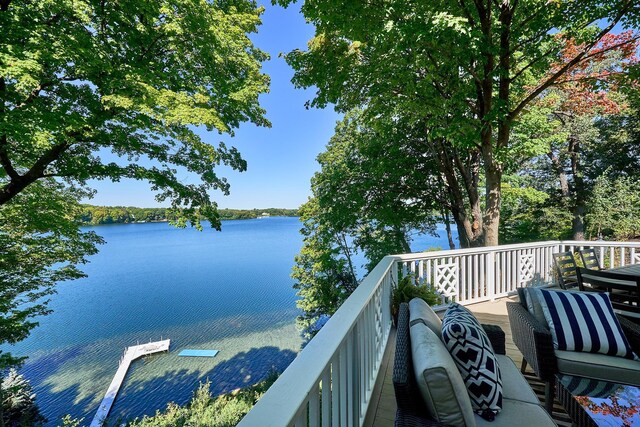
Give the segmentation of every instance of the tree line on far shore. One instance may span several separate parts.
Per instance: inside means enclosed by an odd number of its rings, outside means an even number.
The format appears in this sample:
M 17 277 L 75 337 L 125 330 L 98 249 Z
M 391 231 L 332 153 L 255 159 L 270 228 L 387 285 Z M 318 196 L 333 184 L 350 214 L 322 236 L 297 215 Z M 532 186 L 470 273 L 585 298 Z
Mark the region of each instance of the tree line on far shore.
M 125 223 L 158 222 L 165 221 L 174 221 L 177 219 L 174 213 L 168 208 L 144 208 L 125 206 L 96 206 L 87 204 L 82 206 L 82 211 L 80 215 L 80 220 L 83 224 L 90 225 L 95 225 Z M 264 216 L 298 216 L 298 209 L 271 208 L 264 209 L 253 209 L 249 210 L 233 209 L 219 209 L 218 212 L 221 220 L 247 219 L 253 219 Z

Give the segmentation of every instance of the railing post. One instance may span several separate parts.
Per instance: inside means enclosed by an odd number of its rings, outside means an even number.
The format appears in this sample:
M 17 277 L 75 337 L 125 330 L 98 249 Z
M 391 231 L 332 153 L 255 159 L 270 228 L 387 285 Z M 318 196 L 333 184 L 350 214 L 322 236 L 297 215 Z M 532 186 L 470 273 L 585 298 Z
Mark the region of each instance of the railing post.
M 398 283 L 398 275 L 399 263 L 401 263 L 397 260 L 395 260 L 391 268 L 391 282 L 392 280 L 391 287 L 391 291 L 395 285 L 396 287 Z
M 491 300 L 495 300 L 496 276 L 496 268 L 495 251 L 490 251 L 487 255 L 486 259 L 487 265 L 486 264 L 487 284 L 487 295 Z

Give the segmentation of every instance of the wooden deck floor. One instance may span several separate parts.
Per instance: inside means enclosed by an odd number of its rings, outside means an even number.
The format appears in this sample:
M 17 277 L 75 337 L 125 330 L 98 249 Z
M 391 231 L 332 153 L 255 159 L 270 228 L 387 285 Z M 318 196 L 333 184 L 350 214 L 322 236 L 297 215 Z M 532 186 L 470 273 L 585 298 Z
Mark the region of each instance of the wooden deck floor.
M 395 347 L 395 329 L 391 334 L 379 376 L 379 380 L 373 393 L 371 406 L 365 421 L 365 426 L 372 427 L 393 427 L 396 408 L 395 398 L 392 381 L 393 362 Z M 523 357 L 513 342 L 505 304 L 510 299 L 506 298 L 500 300 L 467 306 L 467 308 L 471 309 L 481 323 L 498 325 L 504 330 L 506 337 L 506 345 L 507 355 L 520 367 Z M 552 417 L 560 427 L 571 427 L 571 420 L 562 406 L 555 400 Z M 545 401 L 544 396 L 544 384 L 537 379 L 528 367 L 525 377 L 544 406 Z

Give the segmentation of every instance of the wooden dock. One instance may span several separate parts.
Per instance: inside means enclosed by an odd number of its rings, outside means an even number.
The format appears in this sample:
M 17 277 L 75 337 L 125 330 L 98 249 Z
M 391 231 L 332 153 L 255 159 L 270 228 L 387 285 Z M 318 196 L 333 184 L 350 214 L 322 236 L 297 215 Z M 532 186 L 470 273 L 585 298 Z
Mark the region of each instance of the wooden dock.
M 127 372 L 132 361 L 141 357 L 159 352 L 169 351 L 170 339 L 165 340 L 127 347 L 121 360 L 117 371 L 89 427 L 101 427 L 108 415 L 124 380 Z

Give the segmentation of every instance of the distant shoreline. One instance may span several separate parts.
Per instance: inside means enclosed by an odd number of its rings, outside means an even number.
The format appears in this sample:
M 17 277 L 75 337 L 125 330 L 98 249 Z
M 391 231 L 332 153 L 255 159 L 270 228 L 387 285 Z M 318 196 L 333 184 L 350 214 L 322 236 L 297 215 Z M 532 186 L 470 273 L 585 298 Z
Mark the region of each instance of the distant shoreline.
M 79 218 L 82 226 L 99 225 L 166 222 L 172 220 L 169 208 L 144 208 L 121 206 L 104 206 L 82 205 L 83 211 Z M 218 209 L 222 221 L 229 220 L 252 219 L 281 216 L 282 217 L 297 217 L 299 214 L 297 209 L 271 208 L 263 209 Z

